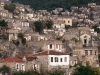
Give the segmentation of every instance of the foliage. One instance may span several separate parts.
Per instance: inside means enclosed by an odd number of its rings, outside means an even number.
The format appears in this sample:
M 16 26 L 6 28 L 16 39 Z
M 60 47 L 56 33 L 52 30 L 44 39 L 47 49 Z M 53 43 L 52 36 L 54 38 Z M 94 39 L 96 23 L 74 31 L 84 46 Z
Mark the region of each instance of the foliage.
M 23 33 L 19 33 L 18 36 L 18 38 L 20 38 L 23 45 L 27 44 L 26 43 L 26 37 L 25 39 Z M 19 42 L 14 43 L 17 45 L 19 45 Z
M 38 33 L 42 33 L 42 32 L 44 28 L 43 22 L 41 21 L 35 21 L 34 23 L 35 27 L 35 31 L 40 32 Z
M 0 26 L 4 27 L 7 26 L 7 22 L 4 21 L 6 20 L 0 20 Z
M 47 71 L 48 75 L 64 75 L 64 71 L 56 69 L 51 69 L 53 70 L 49 70 L 48 73 Z
M 65 25 L 65 29 L 68 30 L 70 27 L 70 25 Z
M 30 70 L 32 71 L 22 71 L 13 73 L 12 75 L 41 75 L 36 71 Z
M 26 43 L 26 38 L 22 38 L 21 40 L 23 45 L 27 44 Z
M 23 4 L 30 5 L 33 9 L 40 10 L 44 9 L 48 10 L 52 10 L 59 7 L 66 9 L 69 9 L 70 11 L 70 7 L 73 6 L 80 6 L 86 4 L 90 2 L 93 2 L 100 3 L 99 0 L 48 0 L 50 1 L 46 0 L 29 0 L 31 1 L 27 0 L 12 0 L 12 2 L 18 2 Z
M 17 46 L 21 43 L 17 40 L 16 42 L 16 40 L 12 40 L 12 42 Z
M 23 33 L 18 33 L 18 38 L 23 39 L 21 38 L 25 38 L 24 37 Z
M 61 40 L 63 38 L 61 37 L 57 37 L 56 40 Z
M 86 47 L 85 43 L 83 46 L 84 47 Z
M 51 20 L 47 20 L 46 23 L 47 29 L 51 29 L 53 25 L 53 21 Z
M 88 66 L 78 65 L 78 67 L 76 67 L 75 72 L 71 75 L 100 75 L 100 72 L 98 68 L 91 68 L 93 67 L 86 65 Z
M 100 30 L 97 25 L 95 25 L 91 27 L 95 30 L 93 31 L 96 31 L 98 33 L 100 33 Z
M 16 5 L 12 3 L 10 4 L 5 4 L 4 9 L 8 10 L 10 12 L 14 12 L 15 8 L 16 10 Z
M 10 72 L 10 68 L 8 66 L 4 65 L 0 68 L 0 72 L 7 73 L 9 73 Z
M 74 37 L 70 40 L 77 42 L 78 42 L 78 39 Z

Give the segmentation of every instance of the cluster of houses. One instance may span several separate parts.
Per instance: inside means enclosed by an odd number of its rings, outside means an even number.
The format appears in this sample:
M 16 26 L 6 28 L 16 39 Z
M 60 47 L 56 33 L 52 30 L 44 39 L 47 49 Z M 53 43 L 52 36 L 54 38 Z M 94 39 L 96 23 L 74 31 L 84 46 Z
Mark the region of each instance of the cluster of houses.
M 0 0 L 0 17 L 1 21 L 3 18 L 6 22 L 7 20 L 8 26 L 9 28 L 2 31 L 1 29 L 0 34 L 4 33 L 5 31 L 8 35 L 8 40 L 7 40 L 3 42 L 2 38 L 0 38 L 0 53 L 2 53 L 5 51 L 9 53 L 9 56 L 0 60 L 0 66 L 1 68 L 4 64 L 5 65 L 11 68 L 12 73 L 16 71 L 20 71 L 32 70 L 30 69 L 36 70 L 39 72 L 46 73 L 46 71 L 54 69 L 60 69 L 64 71 L 65 75 L 72 75 L 72 74 L 74 71 L 74 65 L 78 63 L 78 62 L 82 62 L 83 65 L 90 65 L 94 67 L 99 67 L 98 53 L 98 49 L 99 45 L 98 43 L 100 39 L 98 33 L 93 30 L 91 26 L 98 25 L 99 27 L 100 21 L 99 13 L 100 5 L 96 5 L 96 3 L 88 3 L 88 5 L 80 8 L 75 6 L 71 7 L 71 11 L 69 13 L 69 11 L 62 8 L 56 8 L 56 9 L 49 12 L 46 10 L 32 10 L 29 5 L 25 5 L 17 3 L 13 3 L 16 5 L 16 9 L 13 11 L 17 14 L 14 14 L 4 9 L 4 5 L 7 3 L 8 4 L 10 4 L 10 2 L 5 2 L 4 0 Z M 52 20 L 54 23 L 52 29 L 44 29 L 42 34 L 40 34 L 34 31 L 30 26 L 30 22 L 34 22 L 39 20 Z M 26 40 L 26 45 L 19 44 L 21 45 L 18 46 L 14 45 L 12 41 L 14 40 L 18 40 L 18 35 L 19 33 L 23 33 Z M 72 28 L 66 29 L 65 30 L 65 26 L 66 26 L 68 25 Z M 76 25 L 79 26 L 74 28 L 74 24 L 76 27 Z

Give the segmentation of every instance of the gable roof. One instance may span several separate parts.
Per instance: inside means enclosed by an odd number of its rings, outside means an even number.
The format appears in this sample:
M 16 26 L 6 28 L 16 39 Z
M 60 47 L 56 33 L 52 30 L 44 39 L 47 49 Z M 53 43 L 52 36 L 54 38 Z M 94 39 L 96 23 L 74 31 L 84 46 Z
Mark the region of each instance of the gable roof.
M 0 63 L 6 63 L 9 62 L 7 63 L 14 62 L 25 62 L 23 60 L 16 57 L 9 57 L 7 58 L 6 58 L 0 61 Z
M 41 52 L 40 52 L 33 55 L 33 56 L 37 56 L 46 55 L 68 55 L 65 53 L 60 52 L 53 50 L 49 50 Z

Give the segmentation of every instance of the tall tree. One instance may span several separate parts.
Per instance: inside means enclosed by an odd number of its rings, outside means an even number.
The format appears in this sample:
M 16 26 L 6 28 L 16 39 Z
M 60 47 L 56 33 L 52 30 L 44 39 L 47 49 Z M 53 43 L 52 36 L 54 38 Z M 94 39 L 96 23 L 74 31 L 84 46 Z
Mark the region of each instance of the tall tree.
M 86 66 L 80 65 L 76 67 L 75 72 L 71 75 L 100 75 L 100 72 L 98 68 L 94 68 L 90 66 Z

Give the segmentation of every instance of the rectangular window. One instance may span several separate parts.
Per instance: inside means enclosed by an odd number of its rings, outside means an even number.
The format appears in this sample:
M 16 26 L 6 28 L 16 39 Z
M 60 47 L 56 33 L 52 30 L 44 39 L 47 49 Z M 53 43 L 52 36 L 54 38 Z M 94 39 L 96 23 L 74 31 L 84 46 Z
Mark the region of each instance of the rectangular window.
M 95 50 L 95 55 L 97 55 L 97 52 Z
M 16 67 L 17 71 L 19 71 L 19 64 L 17 62 Z
M 52 44 L 50 44 L 50 49 L 52 49 Z
M 64 61 L 67 62 L 67 57 L 66 58 L 65 56 Z
M 55 57 L 55 62 L 58 62 L 58 57 Z
M 62 62 L 62 58 L 60 58 L 60 62 Z
M 88 55 L 88 50 L 85 50 L 85 55 Z
M 53 57 L 51 57 L 51 62 L 53 62 Z

